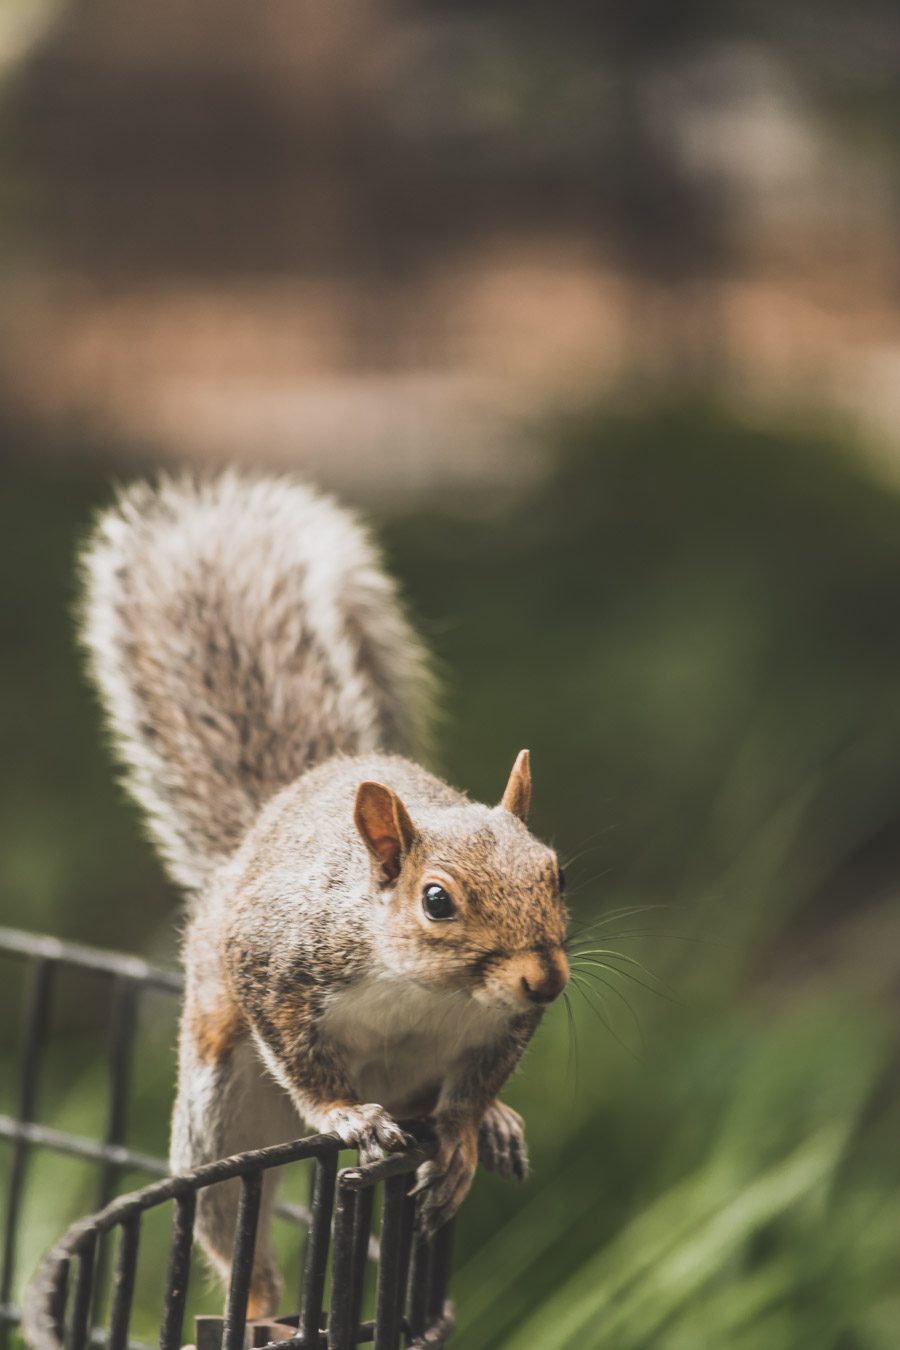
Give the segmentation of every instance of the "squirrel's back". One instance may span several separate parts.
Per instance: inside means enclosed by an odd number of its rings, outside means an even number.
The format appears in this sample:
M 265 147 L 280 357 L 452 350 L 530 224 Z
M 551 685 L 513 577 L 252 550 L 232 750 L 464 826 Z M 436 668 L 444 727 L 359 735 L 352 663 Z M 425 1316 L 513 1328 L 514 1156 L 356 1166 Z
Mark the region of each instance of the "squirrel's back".
M 170 480 L 130 488 L 101 516 L 84 557 L 83 639 L 132 792 L 146 810 L 154 838 L 175 879 L 193 890 L 239 843 L 267 799 L 310 767 L 336 754 L 359 754 L 380 750 L 415 755 L 424 731 L 429 681 L 427 659 L 368 538 L 356 520 L 329 499 L 288 478 L 245 478 L 230 472 L 211 481 Z

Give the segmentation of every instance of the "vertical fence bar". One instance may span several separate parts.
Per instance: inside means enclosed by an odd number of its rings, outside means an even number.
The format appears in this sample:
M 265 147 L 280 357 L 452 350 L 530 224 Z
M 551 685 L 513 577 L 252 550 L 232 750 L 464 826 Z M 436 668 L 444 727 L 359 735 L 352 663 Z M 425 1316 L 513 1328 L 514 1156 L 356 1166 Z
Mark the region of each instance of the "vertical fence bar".
M 374 1189 L 369 1186 L 359 1192 L 356 1209 L 353 1243 L 352 1276 L 350 1288 L 351 1310 L 351 1322 L 355 1338 L 361 1316 L 369 1243 L 371 1233 L 374 1198 Z
M 417 1234 L 413 1247 L 408 1290 L 407 1315 L 409 1338 L 414 1339 L 423 1336 L 427 1323 L 430 1286 L 430 1249 L 426 1240 Z
M 113 979 L 109 1018 L 110 1032 L 108 1066 L 109 1076 L 107 1115 L 104 1143 L 108 1149 L 125 1143 L 138 989 L 131 979 L 117 974 Z M 119 1164 L 106 1156 L 101 1167 L 96 1208 L 101 1209 L 113 1198 L 121 1173 Z M 95 1323 L 101 1321 L 101 1305 L 105 1294 L 106 1276 L 110 1239 L 108 1234 L 98 1248 L 93 1315 Z
M 355 1343 L 355 1330 L 352 1320 L 352 1300 L 350 1296 L 354 1250 L 354 1231 L 357 1203 L 357 1194 L 338 1183 L 334 1228 L 331 1299 L 328 1323 L 328 1350 L 351 1350 Z
M 252 1272 L 263 1179 L 261 1171 L 256 1170 L 241 1178 L 241 1193 L 238 1208 L 230 1281 L 223 1331 L 222 1350 L 243 1350 L 248 1301 Z
M 34 1119 L 41 1054 L 45 1040 L 53 978 L 57 963 L 47 957 L 35 960 L 31 986 L 28 994 L 23 1025 L 17 1101 L 17 1118 L 22 1123 L 30 1123 Z M 8 1177 L 6 1215 L 3 1228 L 3 1253 L 0 1268 L 0 1304 L 10 1304 L 15 1274 L 18 1229 L 29 1145 L 22 1139 L 14 1139 Z M 0 1350 L 6 1347 L 9 1327 L 3 1318 L 0 1322 Z
M 83 1350 L 89 1338 L 89 1323 L 93 1289 L 93 1281 L 98 1233 L 94 1230 L 89 1233 L 78 1248 L 78 1270 L 75 1286 L 72 1312 L 70 1320 L 67 1350 Z
M 311 1220 L 307 1239 L 304 1265 L 299 1333 L 307 1350 L 316 1348 L 321 1324 L 332 1209 L 334 1201 L 337 1155 L 333 1153 L 316 1159 L 311 1205 Z
M 113 1285 L 109 1335 L 107 1350 L 127 1350 L 128 1332 L 135 1282 L 140 1233 L 140 1217 L 137 1215 L 121 1224 L 118 1257 Z
M 303 1224 L 298 1225 L 300 1232 L 297 1267 L 298 1275 L 298 1298 L 297 1305 L 301 1312 L 304 1304 L 312 1225 L 312 1220 L 318 1183 L 318 1167 L 319 1159 L 317 1155 L 308 1171 L 306 1180 L 307 1200 L 310 1217 L 310 1221 L 304 1231 Z
M 159 1345 L 161 1350 L 180 1350 L 183 1320 L 190 1270 L 190 1263 L 196 1205 L 195 1192 L 187 1192 L 177 1200 L 171 1241 Z
M 401 1275 L 404 1262 L 404 1213 L 406 1205 L 407 1176 L 401 1175 L 389 1178 L 385 1183 L 378 1274 L 374 1342 L 375 1350 L 397 1350 L 401 1318 Z
M 451 1267 L 454 1230 L 454 1221 L 450 1220 L 438 1231 L 433 1240 L 433 1259 L 428 1309 L 429 1318 L 440 1318 L 443 1314 L 444 1305 L 447 1295 Z
M 420 1202 L 420 1197 L 411 1197 L 413 1230 L 412 1245 L 407 1290 L 407 1306 L 408 1340 L 415 1340 L 423 1335 L 427 1324 L 430 1283 L 431 1245 L 423 1233 L 415 1228 L 415 1221 Z
M 406 1282 L 409 1271 L 409 1266 L 414 1233 L 416 1210 L 416 1197 L 409 1195 L 408 1190 L 404 1188 L 403 1223 L 402 1235 L 403 1239 L 403 1262 L 402 1279 L 403 1293 L 405 1297 Z M 411 1178 L 407 1174 L 406 1181 L 408 1186 Z
M 110 1014 L 109 1078 L 109 1096 L 105 1137 L 106 1147 L 121 1145 L 125 1142 L 133 1047 L 136 1019 L 137 990 L 132 980 L 122 976 L 116 976 L 113 985 Z M 98 1208 L 102 1208 L 111 1200 L 120 1171 L 119 1165 L 107 1157 L 102 1168 L 98 1198 Z
M 408 1284 L 411 1273 L 411 1259 L 414 1234 L 415 1210 L 416 1201 L 414 1197 L 409 1196 L 404 1187 L 402 1210 L 401 1239 L 401 1254 L 398 1283 L 398 1304 L 402 1328 L 403 1315 L 407 1306 L 407 1298 Z M 410 1179 L 408 1175 L 406 1181 L 408 1186 Z

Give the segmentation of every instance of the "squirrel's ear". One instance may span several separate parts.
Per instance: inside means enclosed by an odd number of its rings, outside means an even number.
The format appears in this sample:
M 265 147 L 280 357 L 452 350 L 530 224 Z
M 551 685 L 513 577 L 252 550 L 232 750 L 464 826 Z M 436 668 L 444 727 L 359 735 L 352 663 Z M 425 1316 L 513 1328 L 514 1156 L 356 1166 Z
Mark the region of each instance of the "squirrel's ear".
M 354 822 L 367 848 L 379 867 L 384 885 L 393 882 L 399 874 L 402 862 L 415 837 L 415 830 L 404 805 L 395 792 L 379 782 L 365 780 L 357 789 L 354 810 Z
M 525 822 L 529 811 L 531 791 L 530 757 L 528 749 L 522 749 L 517 757 L 501 801 L 501 806 Z

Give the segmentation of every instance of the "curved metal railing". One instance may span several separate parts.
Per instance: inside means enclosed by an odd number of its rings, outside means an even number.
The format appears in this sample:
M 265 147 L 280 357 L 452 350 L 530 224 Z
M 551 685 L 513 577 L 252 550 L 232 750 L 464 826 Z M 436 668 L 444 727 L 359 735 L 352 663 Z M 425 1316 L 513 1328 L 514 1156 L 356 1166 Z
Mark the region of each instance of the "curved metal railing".
M 312 1208 L 281 1203 L 276 1212 L 308 1228 L 300 1313 L 286 1331 L 282 1317 L 276 1330 L 296 1347 L 346 1347 L 372 1340 L 380 1350 L 399 1345 L 442 1345 L 452 1330 L 452 1309 L 446 1298 L 452 1239 L 449 1225 L 429 1244 L 415 1232 L 415 1200 L 407 1195 L 409 1175 L 432 1153 L 427 1141 L 381 1162 L 338 1170 L 339 1139 L 333 1135 L 315 1136 L 213 1163 L 178 1177 L 168 1177 L 162 1160 L 129 1147 L 127 1119 L 138 1010 L 148 992 L 176 996 L 182 987 L 179 975 L 134 958 L 0 927 L 0 955 L 28 963 L 27 986 L 13 1114 L 0 1116 L 0 1137 L 11 1144 L 0 1260 L 0 1350 L 9 1332 L 23 1317 L 13 1298 L 26 1175 L 32 1152 L 42 1149 L 84 1160 L 98 1169 L 97 1213 L 76 1223 L 52 1249 L 30 1289 L 24 1320 L 26 1335 L 43 1350 L 83 1350 L 88 1343 L 109 1344 L 111 1350 L 138 1346 L 129 1336 L 142 1215 L 170 1203 L 174 1210 L 168 1273 L 161 1306 L 160 1341 L 161 1350 L 177 1350 L 182 1332 L 197 1192 L 239 1177 L 243 1189 L 226 1318 L 204 1320 L 205 1349 L 242 1350 L 249 1278 L 262 1176 L 271 1168 L 313 1159 Z M 38 1090 L 48 1042 L 49 1013 L 58 977 L 66 969 L 105 981 L 108 1006 L 107 1106 L 101 1139 L 71 1133 L 38 1118 Z M 119 1236 L 108 1327 L 94 1325 L 106 1291 L 108 1232 Z M 366 1256 L 378 1265 L 375 1321 L 360 1321 Z M 140 1171 L 163 1180 L 113 1200 L 125 1171 Z M 370 1235 L 377 1187 L 384 1190 L 380 1244 Z M 254 1347 L 268 1339 L 268 1324 L 252 1327 Z M 327 1319 L 323 1314 L 330 1252 L 331 1276 Z
M 198 1191 L 239 1178 L 241 1187 L 230 1284 L 221 1332 L 221 1350 L 244 1350 L 249 1290 L 263 1177 L 267 1170 L 308 1159 L 316 1160 L 312 1212 L 302 1279 L 303 1298 L 295 1332 L 282 1331 L 283 1350 L 345 1350 L 372 1341 L 377 1350 L 396 1350 L 403 1336 L 408 1347 L 442 1346 L 453 1328 L 453 1309 L 447 1298 L 453 1227 L 448 1224 L 430 1243 L 415 1227 L 417 1197 L 408 1195 L 410 1174 L 434 1153 L 428 1142 L 380 1161 L 336 1171 L 341 1142 L 335 1135 L 319 1135 L 239 1155 L 154 1184 L 117 1199 L 96 1214 L 75 1224 L 44 1259 L 26 1300 L 22 1330 L 33 1350 L 84 1350 L 94 1340 L 113 1350 L 128 1350 L 128 1336 L 143 1215 L 166 1203 L 173 1206 L 170 1252 L 160 1320 L 159 1350 L 181 1350 Z M 96 1302 L 96 1256 L 101 1238 L 116 1229 L 119 1237 L 108 1329 L 90 1326 L 90 1313 Z M 380 1184 L 384 1189 L 377 1271 L 375 1317 L 371 1322 L 360 1319 L 375 1192 Z M 331 1253 L 331 1287 L 327 1319 L 323 1314 L 329 1249 Z

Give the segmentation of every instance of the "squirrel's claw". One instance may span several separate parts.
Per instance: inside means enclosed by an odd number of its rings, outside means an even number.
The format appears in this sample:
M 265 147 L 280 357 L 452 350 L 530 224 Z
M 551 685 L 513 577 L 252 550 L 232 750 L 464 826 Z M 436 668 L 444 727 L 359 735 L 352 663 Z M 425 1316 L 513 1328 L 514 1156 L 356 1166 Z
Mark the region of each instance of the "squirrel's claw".
M 418 1230 L 428 1236 L 432 1236 L 455 1214 L 471 1186 L 477 1162 L 477 1135 L 474 1128 L 444 1135 L 438 1127 L 440 1145 L 437 1157 L 418 1168 L 416 1184 L 408 1194 L 421 1196 L 417 1219 Z
M 416 1174 L 417 1180 L 407 1193 L 408 1197 L 415 1197 L 427 1190 L 434 1182 L 440 1174 L 434 1162 L 426 1162 L 419 1167 Z
M 412 1196 L 421 1196 L 417 1222 L 420 1231 L 430 1237 L 453 1216 L 470 1188 L 478 1159 L 487 1168 L 508 1179 L 524 1180 L 528 1169 L 528 1157 L 524 1134 L 524 1122 L 516 1111 L 496 1100 L 487 1110 L 477 1130 L 463 1126 L 458 1122 L 437 1125 L 439 1148 L 437 1157 L 418 1168 L 416 1183 L 408 1193 Z
M 524 1132 L 524 1122 L 518 1113 L 500 1101 L 495 1101 L 487 1110 L 479 1128 L 478 1151 L 479 1160 L 486 1169 L 494 1172 L 506 1179 L 525 1180 L 528 1170 L 528 1155 Z
M 334 1107 L 328 1114 L 327 1121 L 323 1122 L 325 1130 L 336 1132 L 347 1147 L 355 1147 L 359 1149 L 361 1162 L 365 1163 L 378 1160 L 387 1153 L 396 1152 L 413 1146 L 415 1141 L 397 1124 L 383 1107 L 374 1103 Z

